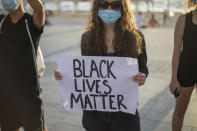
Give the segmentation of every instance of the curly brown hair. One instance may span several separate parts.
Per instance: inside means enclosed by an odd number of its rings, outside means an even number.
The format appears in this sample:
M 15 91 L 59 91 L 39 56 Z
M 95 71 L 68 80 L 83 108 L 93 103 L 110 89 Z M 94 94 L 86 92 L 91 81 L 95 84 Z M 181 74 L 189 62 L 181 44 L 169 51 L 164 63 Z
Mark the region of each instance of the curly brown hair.
M 113 42 L 114 49 L 117 55 L 120 56 L 131 57 L 135 57 L 135 58 L 140 54 L 142 53 L 142 35 L 137 28 L 136 25 L 134 14 L 130 7 L 130 0 L 121 0 L 122 2 L 121 14 L 122 14 L 121 18 L 116 22 L 115 29 L 115 36 Z M 82 50 L 85 50 L 87 56 L 88 55 L 102 55 L 102 53 L 106 53 L 107 52 L 107 48 L 104 43 L 104 27 L 103 23 L 99 17 L 98 18 L 99 2 L 101 0 L 94 0 L 92 4 L 92 8 L 89 14 L 86 30 L 82 37 L 83 45 L 84 41 L 85 43 L 84 47 L 82 44 Z
M 185 5 L 187 8 L 191 9 L 194 8 L 192 9 L 197 9 L 197 5 L 195 1 L 196 0 L 187 0 L 185 4 Z

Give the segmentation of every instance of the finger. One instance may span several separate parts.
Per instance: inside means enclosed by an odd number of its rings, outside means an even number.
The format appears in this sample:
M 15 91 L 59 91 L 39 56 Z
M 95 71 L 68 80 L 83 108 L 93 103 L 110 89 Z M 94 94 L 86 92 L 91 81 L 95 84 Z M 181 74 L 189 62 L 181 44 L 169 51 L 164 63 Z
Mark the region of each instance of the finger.
M 134 79 L 137 81 L 146 81 L 146 78 L 136 78 L 138 79 Z
M 61 73 L 59 72 L 55 72 L 55 75 L 61 75 Z
M 142 82 L 138 84 L 140 85 L 138 86 L 141 86 L 145 84 Z
M 143 77 L 141 78 L 142 77 L 138 78 L 138 80 L 140 80 L 141 82 L 141 80 L 145 81 L 147 79 Z
M 62 74 L 59 72 L 54 72 L 54 76 L 61 77 L 62 77 Z
M 55 70 L 54 73 L 58 74 L 62 74 L 57 70 Z
M 137 75 L 132 78 L 137 79 L 142 78 L 142 76 L 138 75 Z
M 138 76 L 141 78 L 146 78 L 146 76 L 142 75 Z
M 136 76 L 133 76 L 133 80 L 134 79 L 138 78 L 138 75 L 134 75 Z
M 170 91 L 173 95 L 174 91 L 171 89 L 170 90 Z
M 144 85 L 145 83 L 145 81 L 136 81 L 136 83 L 138 83 L 140 85 Z
M 146 79 L 146 77 L 144 76 L 139 76 L 138 79 Z
M 138 79 L 134 79 L 135 82 L 139 83 L 139 80 Z
M 62 77 L 64 77 L 60 74 L 54 74 L 55 79 L 58 80 L 62 80 Z
M 175 89 L 171 87 L 170 86 L 170 90 L 173 95 L 175 90 Z
M 141 74 L 137 75 L 136 74 L 135 78 L 146 78 L 146 76 Z
M 61 78 L 62 74 L 56 74 L 56 76 L 60 76 Z
M 60 79 L 61 77 L 62 76 L 56 75 L 55 78 Z

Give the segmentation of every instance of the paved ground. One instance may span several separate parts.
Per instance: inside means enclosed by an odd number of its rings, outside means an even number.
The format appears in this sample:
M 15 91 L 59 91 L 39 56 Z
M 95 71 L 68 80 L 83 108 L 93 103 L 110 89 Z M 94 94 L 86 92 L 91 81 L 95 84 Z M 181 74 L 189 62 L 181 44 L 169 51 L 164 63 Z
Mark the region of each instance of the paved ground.
M 164 28 L 160 29 L 149 29 L 143 30 L 146 40 L 147 44 L 148 60 L 148 65 L 150 70 L 150 74 L 147 80 L 146 85 L 140 88 L 139 111 L 140 111 L 142 131 L 171 131 L 171 119 L 175 100 L 168 90 L 167 86 L 170 79 L 170 66 L 171 56 L 173 48 L 173 29 L 169 28 Z M 84 29 L 84 19 L 78 18 L 58 18 L 52 19 L 53 25 L 45 28 L 45 33 L 41 41 L 41 46 L 44 54 L 47 70 L 45 76 L 41 80 L 41 85 L 43 89 L 43 96 L 45 107 L 45 113 L 46 123 L 48 127 L 49 131 L 84 131 L 82 127 L 81 122 L 82 113 L 77 111 L 67 111 L 63 110 L 60 103 L 60 99 L 58 90 L 57 83 L 54 79 L 53 72 L 56 68 L 56 62 L 57 56 L 62 54 L 71 55 L 80 55 L 80 47 L 79 49 L 80 39 L 81 35 Z M 183 131 L 197 131 L 197 93 L 194 93 L 188 110 L 185 119 Z

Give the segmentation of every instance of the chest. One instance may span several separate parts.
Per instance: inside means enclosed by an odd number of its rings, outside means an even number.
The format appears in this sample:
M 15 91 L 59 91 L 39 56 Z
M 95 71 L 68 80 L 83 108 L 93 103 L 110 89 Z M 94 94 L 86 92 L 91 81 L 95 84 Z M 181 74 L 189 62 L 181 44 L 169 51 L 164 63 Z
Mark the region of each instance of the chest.
M 30 44 L 29 41 L 30 41 L 27 32 L 25 24 L 26 23 L 22 24 L 14 25 L 11 23 L 7 23 L 3 26 L 2 27 L 2 31 L 0 35 L 0 52 L 1 56 L 6 56 L 8 58 L 16 57 L 20 57 L 25 55 L 25 50 L 27 50 L 28 49 Z
M 3 26 L 2 27 L 2 31 L 0 35 L 0 44 L 1 48 L 5 48 L 10 49 L 19 47 L 17 48 L 19 48 L 23 47 L 24 49 L 25 43 L 29 42 L 28 41 L 28 37 L 27 32 L 25 25 L 26 24 L 22 25 L 23 24 L 16 25 L 9 23 L 8 23 Z
M 114 52 L 114 39 L 111 35 L 111 37 L 106 37 L 104 43 L 105 41 L 105 45 L 107 49 L 107 52 Z

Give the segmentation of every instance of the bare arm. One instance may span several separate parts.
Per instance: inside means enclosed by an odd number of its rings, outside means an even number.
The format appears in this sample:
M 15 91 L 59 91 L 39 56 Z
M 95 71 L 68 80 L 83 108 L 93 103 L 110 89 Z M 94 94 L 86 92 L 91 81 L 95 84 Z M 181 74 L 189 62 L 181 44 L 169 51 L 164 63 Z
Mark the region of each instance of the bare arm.
M 177 76 L 178 69 L 180 58 L 181 51 L 182 47 L 183 39 L 185 24 L 185 15 L 181 15 L 178 19 L 176 25 L 174 35 L 174 48 L 172 62 L 172 70 L 171 83 L 170 85 L 171 91 L 173 94 L 174 90 L 178 87 L 176 86 L 180 87 L 180 84 L 178 83 Z
M 179 62 L 179 59 L 181 51 L 183 38 L 185 23 L 185 17 L 183 14 L 182 17 L 181 15 L 177 21 L 175 29 L 174 38 L 174 49 L 173 53 L 172 66 L 172 79 L 177 79 L 177 74 Z
M 45 22 L 45 12 L 44 7 L 41 1 L 39 0 L 27 0 L 29 4 L 30 4 L 33 9 L 33 20 L 35 25 L 40 29 L 44 26 Z

